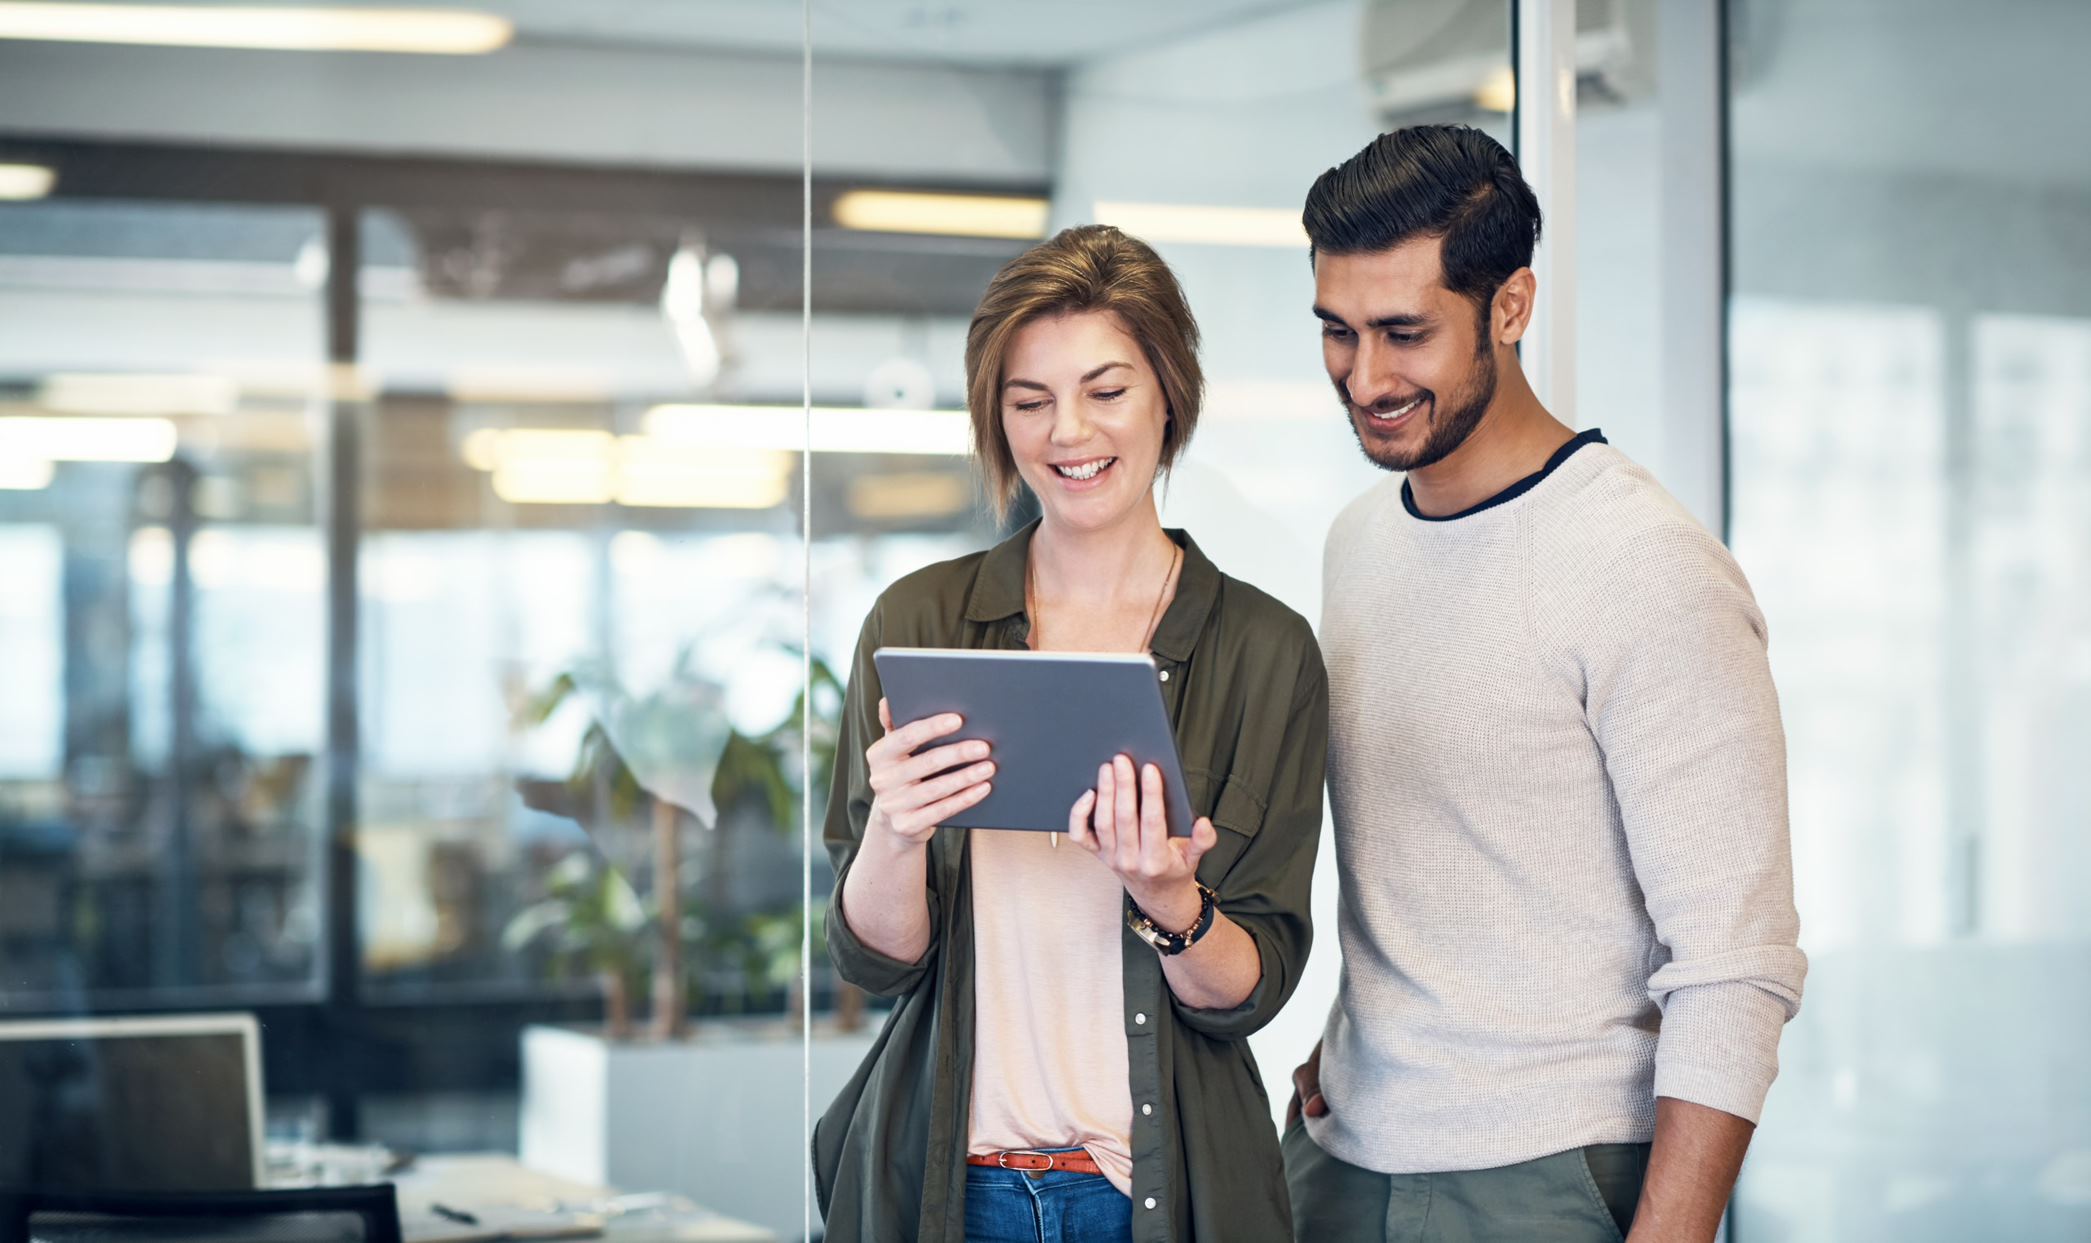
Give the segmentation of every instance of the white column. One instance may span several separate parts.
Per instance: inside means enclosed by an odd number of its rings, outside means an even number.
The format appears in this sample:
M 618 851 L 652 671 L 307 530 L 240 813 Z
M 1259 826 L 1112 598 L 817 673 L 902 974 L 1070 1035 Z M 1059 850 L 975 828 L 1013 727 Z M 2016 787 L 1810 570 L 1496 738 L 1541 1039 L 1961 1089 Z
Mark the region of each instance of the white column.
M 1533 264 L 1537 279 L 1537 305 L 1522 347 L 1523 366 L 1541 401 L 1562 421 L 1575 427 L 1574 328 L 1576 29 L 1574 0 L 1517 0 L 1518 157 L 1526 179 L 1537 195 L 1546 224 Z
M 1726 470 L 1725 387 L 1725 172 L 1722 161 L 1725 88 L 1722 0 L 1666 0 L 1660 9 L 1656 53 L 1660 116 L 1661 189 L 1659 255 L 1662 338 L 1660 344 L 1663 483 L 1708 529 L 1725 538 Z

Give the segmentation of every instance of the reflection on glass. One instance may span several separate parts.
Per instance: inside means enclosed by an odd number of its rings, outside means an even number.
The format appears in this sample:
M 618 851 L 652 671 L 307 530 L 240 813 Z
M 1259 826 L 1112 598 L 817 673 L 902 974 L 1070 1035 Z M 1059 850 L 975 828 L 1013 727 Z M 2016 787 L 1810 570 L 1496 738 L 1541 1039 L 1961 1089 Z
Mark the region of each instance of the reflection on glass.
M 633 214 L 414 209 L 374 214 L 364 234 L 376 292 L 368 300 L 368 366 L 380 386 L 367 418 L 360 576 L 362 615 L 361 929 L 365 968 L 376 997 L 604 995 L 611 1031 L 681 1033 L 690 1015 L 782 1009 L 798 946 L 771 929 L 796 923 L 798 607 L 793 393 L 765 377 L 789 369 L 740 341 L 749 317 L 736 254 L 702 221 Z M 785 433 L 776 444 L 718 444 L 662 415 L 728 400 L 732 427 Z
M 145 1005 L 238 1005 L 308 996 L 317 983 L 317 781 L 321 728 L 323 562 L 316 516 L 311 408 L 322 336 L 316 294 L 296 261 L 322 235 L 319 213 L 297 209 L 53 201 L 0 208 L 0 485 L 0 838 L 0 1009 L 43 1012 Z
M 2078 144 L 2051 145 L 2042 117 L 2081 114 L 2089 103 L 2078 76 L 2046 70 L 2083 15 L 2016 0 L 2005 5 L 1933 9 L 1910 21 L 1839 3 L 1755 12 L 1737 33 L 1752 50 L 1733 86 L 1735 296 L 1731 305 L 1733 544 L 1765 607 L 1788 730 L 1797 888 L 1812 976 L 1735 1202 L 1735 1239 L 2076 1240 L 2091 1232 L 2091 1083 L 2078 1048 L 2091 1014 L 2091 879 L 2083 757 L 2091 747 L 2091 439 L 2091 313 L 2083 254 L 2054 240 L 2091 234 L 2091 167 Z M 1952 73 L 1959 87 L 1938 95 L 1909 84 Z

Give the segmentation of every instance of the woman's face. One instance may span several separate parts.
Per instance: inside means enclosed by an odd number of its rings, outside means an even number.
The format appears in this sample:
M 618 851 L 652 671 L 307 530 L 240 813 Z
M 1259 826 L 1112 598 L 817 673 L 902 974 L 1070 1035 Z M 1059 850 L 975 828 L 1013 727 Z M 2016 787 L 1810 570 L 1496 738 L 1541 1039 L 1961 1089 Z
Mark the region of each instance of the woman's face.
M 1140 345 L 1114 313 L 1091 310 L 1034 320 L 1019 330 L 1008 357 L 1001 394 L 1002 425 L 1020 476 L 1039 498 L 1047 521 L 1080 530 L 1097 530 L 1115 525 L 1149 500 L 1158 465 L 1168 408 L 1162 388 Z

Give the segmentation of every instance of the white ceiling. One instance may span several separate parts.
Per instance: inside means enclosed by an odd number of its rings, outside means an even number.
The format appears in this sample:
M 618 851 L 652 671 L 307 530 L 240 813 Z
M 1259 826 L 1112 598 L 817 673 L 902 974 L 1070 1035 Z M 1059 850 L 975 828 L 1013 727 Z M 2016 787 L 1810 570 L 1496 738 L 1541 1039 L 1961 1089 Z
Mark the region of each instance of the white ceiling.
M 1054 68 L 1121 50 L 1141 49 L 1275 12 L 1301 7 L 1312 0 L 811 0 L 815 54 L 872 59 Z M 793 55 L 800 53 L 805 20 L 800 0 L 323 0 L 327 4 L 380 8 L 456 8 L 491 12 L 512 18 L 523 42 L 728 50 Z M 273 5 L 318 3 L 322 0 L 242 0 Z M 145 3 L 183 3 L 187 0 L 132 0 Z
M 1116 50 L 1142 48 L 1270 12 L 1299 7 L 1301 0 L 814 0 L 811 10 L 815 55 L 1054 67 Z M 802 7 L 794 0 L 478 0 L 485 7 L 516 19 L 520 36 L 529 39 L 685 46 L 798 53 L 803 29 Z
M 1867 172 L 1934 173 L 2024 185 L 2091 186 L 2091 161 L 2084 157 L 2091 112 L 2083 59 L 2091 43 L 2091 0 L 1730 0 L 1743 63 L 1733 107 L 1735 150 L 1740 157 Z M 1058 67 L 1162 46 L 1268 15 L 1316 7 L 1314 0 L 811 0 L 815 56 L 986 66 Z M 525 43 L 699 49 L 795 57 L 801 48 L 801 0 L 326 0 L 377 7 L 484 8 L 513 18 Z M 1337 79 L 1358 73 L 1356 46 L 1330 47 L 1328 73 Z M 1434 12 L 1449 0 L 1369 0 Z M 1660 5 L 1667 0 L 1625 0 L 1630 5 Z M 1368 0 L 1350 0 L 1362 15 Z

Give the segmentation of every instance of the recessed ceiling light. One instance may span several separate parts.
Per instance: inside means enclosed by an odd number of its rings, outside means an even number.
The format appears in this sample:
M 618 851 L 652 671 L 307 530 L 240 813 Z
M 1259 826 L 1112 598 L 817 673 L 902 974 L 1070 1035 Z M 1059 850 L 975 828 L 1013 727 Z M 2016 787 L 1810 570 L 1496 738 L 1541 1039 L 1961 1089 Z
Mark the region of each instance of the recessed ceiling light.
M 460 55 L 492 52 L 510 43 L 514 23 L 496 15 L 460 10 L 251 6 L 5 2 L 0 2 L 0 39 L 38 40 L 171 46 L 312 51 L 361 51 Z
M 851 190 L 838 197 L 832 209 L 835 222 L 843 228 L 864 231 L 1031 240 L 1045 236 L 1051 204 L 1043 198 L 1011 196 L 876 190 Z
M 24 201 L 47 197 L 55 183 L 56 177 L 54 169 L 38 165 L 14 163 L 0 163 L 0 201 Z
M 46 458 L 23 456 L 0 456 L 0 490 L 36 491 L 49 486 L 55 475 L 54 463 Z
M 229 377 L 207 374 L 125 374 L 66 373 L 47 376 L 40 386 L 39 404 L 50 411 L 70 414 L 135 415 L 230 414 L 239 406 L 240 386 Z
M 160 418 L 36 417 L 0 417 L 0 458 L 16 457 L 58 461 L 155 463 L 168 461 L 173 457 L 179 438 L 174 422 Z

